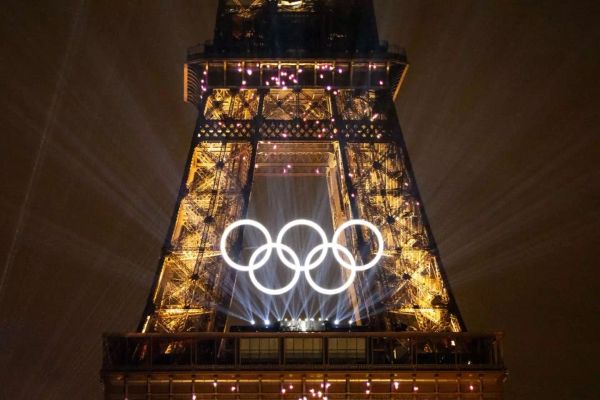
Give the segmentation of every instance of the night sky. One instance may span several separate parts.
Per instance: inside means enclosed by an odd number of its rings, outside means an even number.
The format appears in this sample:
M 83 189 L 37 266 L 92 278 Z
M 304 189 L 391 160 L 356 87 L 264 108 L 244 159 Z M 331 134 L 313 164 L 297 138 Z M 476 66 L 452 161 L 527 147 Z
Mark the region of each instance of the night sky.
M 423 199 L 459 307 L 470 332 L 504 330 L 506 363 L 510 371 L 506 399 L 600 399 L 598 266 L 599 181 L 599 7 L 595 1 L 376 1 L 376 5 L 381 38 L 406 48 L 411 67 L 396 104 Z M 211 38 L 217 1 L 4 1 L 0 11 L 1 142 L 0 152 L 0 399 L 100 399 L 101 332 L 135 331 L 146 300 L 173 209 L 195 121 L 195 108 L 182 102 L 182 71 L 186 48 Z

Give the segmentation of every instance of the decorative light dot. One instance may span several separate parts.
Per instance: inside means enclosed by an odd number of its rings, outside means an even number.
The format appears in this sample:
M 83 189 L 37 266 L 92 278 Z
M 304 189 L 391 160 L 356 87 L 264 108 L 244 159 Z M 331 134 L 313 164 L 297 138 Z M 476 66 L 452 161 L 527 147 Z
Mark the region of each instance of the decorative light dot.
M 474 386 L 472 384 L 470 385 L 469 386 L 470 391 L 473 391 L 474 390 Z
M 418 386 L 414 386 L 413 389 L 413 391 L 417 392 L 418 390 L 419 392 L 419 387 Z

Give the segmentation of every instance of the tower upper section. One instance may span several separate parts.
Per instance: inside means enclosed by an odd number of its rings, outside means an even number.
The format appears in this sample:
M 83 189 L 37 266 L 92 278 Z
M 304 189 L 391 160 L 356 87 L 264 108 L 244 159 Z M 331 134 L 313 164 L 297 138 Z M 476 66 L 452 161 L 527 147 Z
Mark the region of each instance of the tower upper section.
M 386 53 L 386 46 L 379 43 L 373 7 L 371 0 L 220 0 L 215 32 L 214 43 L 206 48 L 207 54 L 246 55 L 250 53 L 258 56 L 283 58 L 292 57 L 344 57 L 369 56 L 375 53 Z
M 213 88 L 228 89 L 282 89 L 315 88 L 329 91 L 349 89 L 385 91 L 395 98 L 407 68 L 406 58 L 402 49 L 392 49 L 384 42 L 379 41 L 372 0 L 219 0 L 214 41 L 190 49 L 185 69 L 184 99 L 198 105 L 203 93 Z

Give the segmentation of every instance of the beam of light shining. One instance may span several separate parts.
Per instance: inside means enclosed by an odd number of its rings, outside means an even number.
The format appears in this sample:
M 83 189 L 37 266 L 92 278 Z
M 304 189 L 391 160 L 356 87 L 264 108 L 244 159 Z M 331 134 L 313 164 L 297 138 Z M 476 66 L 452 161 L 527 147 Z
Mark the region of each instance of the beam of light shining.
M 229 274 L 224 290 L 231 295 L 231 318 L 240 322 L 255 320 L 258 325 L 265 319 L 275 321 L 307 319 L 326 319 L 332 322 L 337 318 L 347 323 L 349 319 L 360 320 L 365 309 L 373 306 L 371 296 L 377 296 L 377 292 L 368 289 L 353 294 L 352 287 L 336 295 L 326 295 L 316 292 L 306 279 L 300 279 L 294 288 L 284 295 L 272 296 L 255 289 L 247 273 Z M 248 218 L 261 221 L 269 232 L 280 232 L 290 220 L 307 219 L 314 221 L 326 232 L 325 237 L 332 238 L 336 221 L 331 212 L 331 197 L 337 193 L 331 193 L 324 175 L 303 177 L 263 175 L 258 175 L 253 184 L 252 200 L 248 212 Z M 295 251 L 304 263 L 309 252 L 325 240 L 319 240 L 321 235 L 309 225 L 294 224 L 294 229 L 286 229 L 280 240 Z M 311 270 L 311 279 L 326 288 L 333 288 L 346 280 L 351 271 L 339 265 L 328 248 L 315 251 L 311 265 L 325 249 L 328 254 L 322 265 Z M 272 251 L 272 256 L 257 273 L 256 279 L 271 288 L 279 288 L 289 283 L 294 271 L 277 258 L 277 251 Z M 243 231 L 243 240 L 241 252 L 235 261 L 244 267 L 254 251 L 265 244 L 265 234 L 255 226 L 247 226 Z M 374 268 L 357 274 L 362 286 L 372 281 Z M 351 265 L 349 257 L 344 254 L 339 254 L 343 261 Z M 255 256 L 257 262 L 263 260 L 264 252 Z M 291 257 L 286 253 L 288 261 L 293 264 Z M 340 235 L 340 242 L 344 242 L 344 235 Z
M 73 22 L 63 60 L 59 70 L 58 77 L 55 90 L 52 97 L 43 129 L 42 129 L 40 141 L 36 150 L 33 163 L 32 171 L 26 186 L 25 195 L 20 209 L 18 215 L 14 233 L 9 248 L 8 253 L 0 279 L 0 306 L 1 308 L 5 286 L 16 256 L 29 208 L 31 200 L 33 188 L 38 180 L 40 166 L 44 161 L 46 154 L 47 142 L 52 133 L 65 90 L 70 63 L 77 44 L 77 39 L 82 37 L 81 33 L 84 26 L 87 9 L 87 0 L 82 0 L 79 4 Z

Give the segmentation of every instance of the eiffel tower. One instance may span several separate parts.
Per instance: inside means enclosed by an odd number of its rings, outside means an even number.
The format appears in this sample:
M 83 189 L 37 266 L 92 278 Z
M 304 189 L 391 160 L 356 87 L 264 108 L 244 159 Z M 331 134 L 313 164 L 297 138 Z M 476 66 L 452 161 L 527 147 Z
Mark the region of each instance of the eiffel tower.
M 500 399 L 506 374 L 502 359 L 501 333 L 468 334 L 451 291 L 421 202 L 394 105 L 409 66 L 404 52 L 379 41 L 372 0 L 219 0 L 214 42 L 189 49 L 184 69 L 184 100 L 198 108 L 198 117 L 176 207 L 148 301 L 137 334 L 105 334 L 102 376 L 106 399 L 333 399 Z

